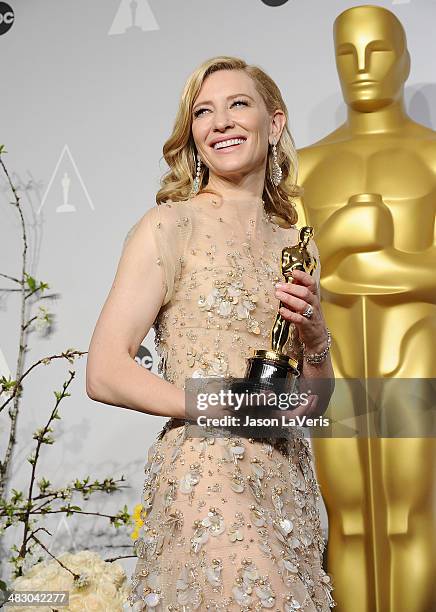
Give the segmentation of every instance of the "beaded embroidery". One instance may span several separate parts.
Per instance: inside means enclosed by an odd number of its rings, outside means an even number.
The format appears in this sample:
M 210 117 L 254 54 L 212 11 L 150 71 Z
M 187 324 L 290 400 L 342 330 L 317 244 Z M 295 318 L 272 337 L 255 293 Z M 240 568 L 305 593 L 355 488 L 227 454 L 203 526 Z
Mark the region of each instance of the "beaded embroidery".
M 142 501 L 144 523 L 135 544 L 138 561 L 132 577 L 129 601 L 134 611 L 161 612 L 190 612 L 194 610 L 221 612 L 284 611 L 327 612 L 333 605 L 331 577 L 321 568 L 324 546 L 318 509 L 319 491 L 313 470 L 310 446 L 298 428 L 290 439 L 241 439 L 229 437 L 191 438 L 186 424 L 169 419 L 148 452 Z M 170 382 L 184 389 L 186 377 L 221 376 L 243 376 L 246 360 L 253 348 L 267 348 L 278 304 L 273 287 L 280 278 L 280 257 L 282 247 L 295 242 L 297 230 L 275 226 L 259 206 L 247 206 L 247 220 L 227 208 L 215 210 L 193 200 L 186 203 L 160 205 L 159 227 L 154 227 L 160 267 L 165 277 L 171 271 L 174 277 L 165 279 L 166 288 L 172 287 L 170 299 L 160 311 L 154 323 L 156 349 L 159 356 L 159 372 Z M 299 353 L 298 339 L 293 332 L 285 349 L 292 355 Z

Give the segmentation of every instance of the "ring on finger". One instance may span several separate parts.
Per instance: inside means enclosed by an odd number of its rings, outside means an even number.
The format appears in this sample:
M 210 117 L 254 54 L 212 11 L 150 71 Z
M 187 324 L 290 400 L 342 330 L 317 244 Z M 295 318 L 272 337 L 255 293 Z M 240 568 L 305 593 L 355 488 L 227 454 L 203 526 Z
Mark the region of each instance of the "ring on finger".
M 305 318 L 310 319 L 311 318 L 313 313 L 313 309 L 312 305 L 308 304 L 307 308 L 305 310 L 302 314 L 302 316 L 307 317 Z

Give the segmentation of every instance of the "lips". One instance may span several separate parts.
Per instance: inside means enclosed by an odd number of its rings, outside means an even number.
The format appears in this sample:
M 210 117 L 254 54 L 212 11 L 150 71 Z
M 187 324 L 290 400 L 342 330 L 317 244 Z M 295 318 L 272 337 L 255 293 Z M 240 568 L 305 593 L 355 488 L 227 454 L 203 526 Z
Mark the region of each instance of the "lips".
M 244 141 L 245 142 L 240 142 L 235 144 L 218 147 L 213 149 L 216 154 L 226 154 L 231 153 L 231 152 L 246 142 Z
M 214 148 L 214 145 L 220 142 L 237 139 L 243 139 L 245 142 L 247 138 L 245 136 L 239 135 L 235 135 L 233 136 L 228 136 L 213 140 L 210 144 L 211 147 Z

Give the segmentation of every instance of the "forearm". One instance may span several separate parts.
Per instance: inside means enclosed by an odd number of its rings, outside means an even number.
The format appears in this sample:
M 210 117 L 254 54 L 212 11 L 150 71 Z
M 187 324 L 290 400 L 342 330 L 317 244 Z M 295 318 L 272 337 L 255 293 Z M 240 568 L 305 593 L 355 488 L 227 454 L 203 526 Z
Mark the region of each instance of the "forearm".
M 107 404 L 134 410 L 148 414 L 170 418 L 185 419 L 185 391 L 139 365 L 134 359 L 127 355 L 105 370 L 99 377 L 90 377 L 87 386 L 87 392 L 91 399 Z

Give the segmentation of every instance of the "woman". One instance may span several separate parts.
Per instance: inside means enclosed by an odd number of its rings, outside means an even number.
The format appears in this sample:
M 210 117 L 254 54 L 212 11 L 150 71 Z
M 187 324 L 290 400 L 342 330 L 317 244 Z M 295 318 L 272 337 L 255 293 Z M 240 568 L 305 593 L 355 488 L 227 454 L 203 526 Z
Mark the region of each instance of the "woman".
M 274 439 L 190 436 L 185 417 L 185 378 L 244 375 L 247 356 L 255 349 L 268 348 L 279 299 L 285 306 L 280 312 L 294 330 L 284 349 L 299 360 L 303 375 L 322 378 L 333 377 L 329 353 L 329 337 L 319 304 L 319 265 L 313 277 L 298 270 L 293 273 L 295 283 L 274 289 L 280 278 L 281 249 L 297 242 L 297 215 L 290 199 L 297 195 L 295 148 L 287 126 L 287 110 L 277 85 L 260 69 L 233 57 L 216 57 L 204 63 L 189 77 L 182 95 L 173 133 L 163 149 L 169 168 L 156 199 L 158 205 L 150 209 L 129 232 L 111 290 L 94 331 L 88 356 L 87 393 L 95 400 L 169 418 L 149 451 L 143 499 L 144 526 L 135 546 L 139 560 L 132 580 L 130 602 L 134 610 L 173 611 L 294 610 L 323 611 L 333 606 L 330 577 L 322 570 L 323 542 L 317 508 L 318 489 L 310 463 L 310 447 L 302 435 Z M 153 324 L 163 379 L 137 365 L 134 360 L 139 345 Z M 295 409 L 297 414 L 320 415 L 324 407 L 313 404 Z M 308 246 L 316 257 L 317 253 L 313 239 Z

